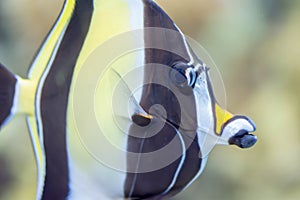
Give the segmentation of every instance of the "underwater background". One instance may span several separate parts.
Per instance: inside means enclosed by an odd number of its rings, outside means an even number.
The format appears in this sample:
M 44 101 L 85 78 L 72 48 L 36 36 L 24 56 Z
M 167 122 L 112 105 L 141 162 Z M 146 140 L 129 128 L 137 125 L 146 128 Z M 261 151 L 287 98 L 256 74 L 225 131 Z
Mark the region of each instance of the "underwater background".
M 206 167 L 202 175 L 186 190 L 174 199 L 179 200 L 270 200 L 295 200 L 300 199 L 300 68 L 300 0 L 294 0 L 195 0 L 159 0 L 158 2 L 177 24 L 185 34 L 198 41 L 209 53 L 215 62 L 222 76 L 226 90 L 226 108 L 234 113 L 245 114 L 252 118 L 257 126 L 258 143 L 251 149 L 242 149 L 232 146 L 217 146 L 211 153 Z M 25 77 L 30 63 L 36 51 L 51 27 L 59 13 L 63 0 L 0 0 L 0 61 L 16 74 Z M 24 117 L 14 117 L 12 122 L 1 130 L 0 141 L 0 199 L 7 200 L 26 199 L 35 199 L 36 175 L 36 167 L 30 140 Z

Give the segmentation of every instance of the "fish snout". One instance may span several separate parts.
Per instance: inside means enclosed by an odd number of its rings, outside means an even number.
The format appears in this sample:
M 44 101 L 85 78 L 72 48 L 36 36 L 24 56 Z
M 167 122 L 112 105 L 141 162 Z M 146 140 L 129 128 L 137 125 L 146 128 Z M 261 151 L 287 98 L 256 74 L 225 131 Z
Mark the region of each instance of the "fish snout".
M 223 127 L 222 134 L 221 134 L 223 138 L 225 137 L 228 142 L 228 144 L 233 145 L 235 145 L 241 148 L 249 148 L 253 146 L 257 141 L 257 136 L 256 136 L 250 133 L 256 131 L 256 127 L 254 123 L 249 117 L 245 116 L 235 115 L 237 116 L 234 116 L 225 123 Z

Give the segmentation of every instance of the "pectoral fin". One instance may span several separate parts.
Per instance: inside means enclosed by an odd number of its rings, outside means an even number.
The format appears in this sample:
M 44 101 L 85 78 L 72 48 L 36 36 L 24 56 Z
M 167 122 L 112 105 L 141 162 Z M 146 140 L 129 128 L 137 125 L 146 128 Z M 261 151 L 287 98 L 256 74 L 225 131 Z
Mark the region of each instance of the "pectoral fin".
M 151 123 L 152 117 L 152 116 L 147 113 L 140 105 L 137 100 L 136 100 L 134 95 L 125 81 L 121 76 L 115 69 L 110 69 L 111 73 L 110 75 L 112 81 L 114 78 L 114 82 L 117 82 L 116 87 L 114 87 L 114 99 L 115 99 L 119 100 L 117 104 L 113 104 L 113 108 L 115 116 L 117 116 L 118 119 L 125 120 L 132 122 L 140 126 L 146 126 Z
M 143 126 L 147 126 L 152 122 L 150 121 L 154 118 L 150 115 L 146 115 L 146 116 L 142 114 L 133 114 L 131 118 L 134 123 L 140 126 L 145 127 Z

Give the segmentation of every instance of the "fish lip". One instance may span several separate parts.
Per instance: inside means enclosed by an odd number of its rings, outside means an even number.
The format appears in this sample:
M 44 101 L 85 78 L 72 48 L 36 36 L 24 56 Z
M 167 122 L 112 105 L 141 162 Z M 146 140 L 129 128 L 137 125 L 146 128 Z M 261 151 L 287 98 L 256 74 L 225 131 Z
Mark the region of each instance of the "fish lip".
M 248 117 L 243 115 L 235 115 L 234 117 L 228 120 L 225 124 L 223 128 L 222 133 L 227 140 L 228 144 L 233 145 L 235 145 L 241 148 L 249 148 L 253 146 L 257 141 L 257 137 L 251 133 L 256 131 L 256 126 L 254 122 Z
M 257 141 L 257 136 L 250 134 L 250 132 L 246 130 L 242 129 L 243 130 L 240 130 L 235 134 L 231 137 L 230 137 L 228 141 L 230 145 L 235 145 L 241 148 L 249 148 L 253 146 Z

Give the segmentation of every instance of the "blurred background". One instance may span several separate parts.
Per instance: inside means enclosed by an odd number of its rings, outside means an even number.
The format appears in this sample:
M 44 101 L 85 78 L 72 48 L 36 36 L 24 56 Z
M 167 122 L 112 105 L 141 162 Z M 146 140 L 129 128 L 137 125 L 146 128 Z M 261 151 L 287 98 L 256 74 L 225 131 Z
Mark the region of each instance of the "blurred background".
M 200 178 L 189 188 L 175 199 L 190 200 L 254 200 L 295 200 L 300 199 L 300 133 L 299 129 L 300 113 L 300 16 L 300 1 L 296 0 L 197 0 L 160 0 L 157 1 L 174 20 L 184 33 L 198 41 L 208 51 L 220 70 L 225 84 L 227 97 L 227 108 L 235 113 L 247 114 L 255 121 L 257 128 L 258 143 L 251 149 L 243 150 L 233 147 L 216 147 L 210 155 L 207 166 Z M 7 66 L 14 72 L 24 77 L 35 52 L 55 20 L 62 5 L 62 0 L 45 1 L 27 0 L 0 0 L 0 61 Z M 36 169 L 31 144 L 24 118 L 18 117 L 1 130 L 0 141 L 0 199 L 6 200 L 25 199 L 35 199 Z

